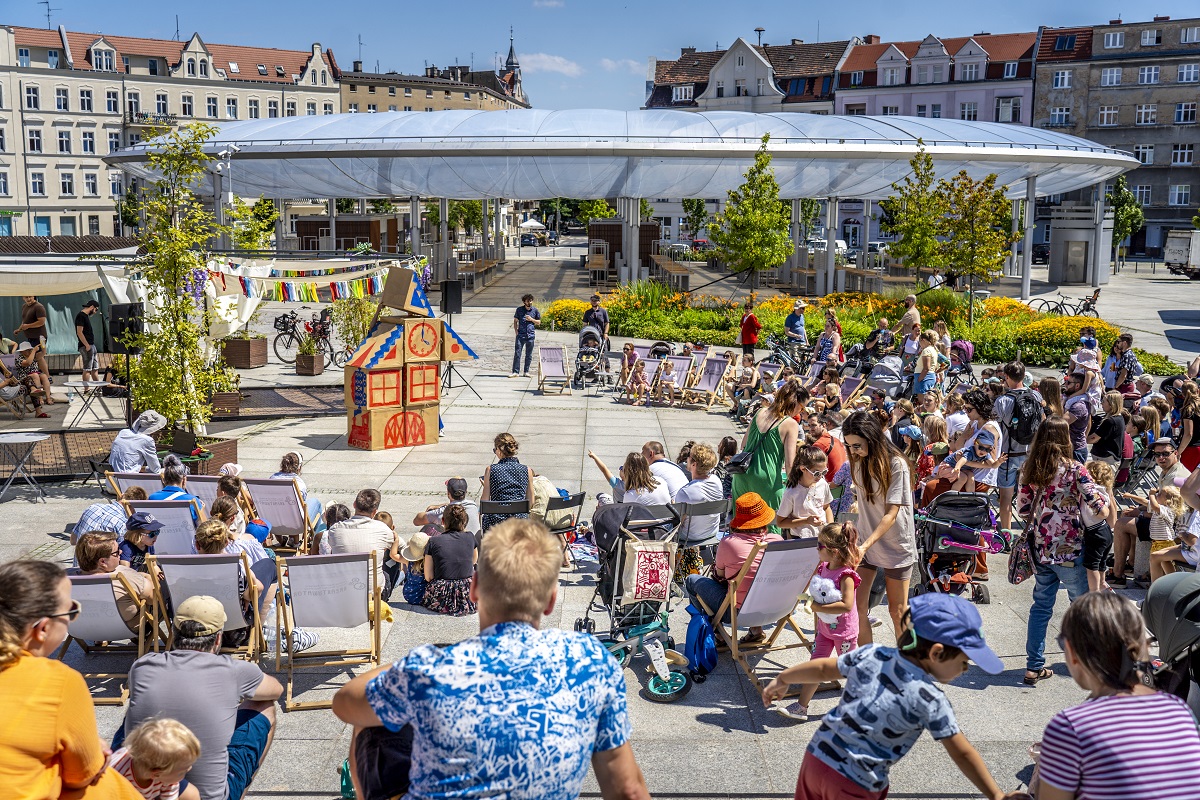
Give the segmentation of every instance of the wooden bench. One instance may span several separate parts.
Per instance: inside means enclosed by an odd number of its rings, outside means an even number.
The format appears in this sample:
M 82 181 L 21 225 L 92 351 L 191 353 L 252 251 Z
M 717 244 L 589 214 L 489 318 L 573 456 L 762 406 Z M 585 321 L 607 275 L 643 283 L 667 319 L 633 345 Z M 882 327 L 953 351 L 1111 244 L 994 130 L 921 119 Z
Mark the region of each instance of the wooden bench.
M 476 278 L 478 277 L 483 286 L 487 286 L 487 277 L 490 272 L 497 268 L 499 262 L 496 260 L 477 260 L 470 262 L 460 263 L 458 269 L 460 277 L 466 279 L 469 275 L 472 292 L 476 289 Z
M 606 255 L 599 254 L 593 254 L 588 257 L 586 265 L 589 275 L 589 286 L 607 285 L 609 274 L 608 260 Z
M 666 283 L 671 287 L 681 292 L 688 292 L 690 289 L 690 280 L 691 270 L 675 262 L 669 262 L 663 265 L 663 268 L 666 273 Z

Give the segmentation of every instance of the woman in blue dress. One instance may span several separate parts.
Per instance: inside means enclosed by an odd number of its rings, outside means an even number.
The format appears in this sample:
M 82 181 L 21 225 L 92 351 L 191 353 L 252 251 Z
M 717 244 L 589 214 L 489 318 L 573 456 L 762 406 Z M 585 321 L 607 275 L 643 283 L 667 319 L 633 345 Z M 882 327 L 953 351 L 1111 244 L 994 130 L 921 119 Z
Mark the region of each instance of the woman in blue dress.
M 529 489 L 532 483 L 532 470 L 520 462 L 516 456 L 519 446 L 515 438 L 509 433 L 502 433 L 495 437 L 493 452 L 498 460 L 489 467 L 484 477 L 482 501 L 513 502 L 530 499 Z M 482 514 L 481 525 L 483 532 L 509 518 L 528 518 L 528 512 L 512 514 Z

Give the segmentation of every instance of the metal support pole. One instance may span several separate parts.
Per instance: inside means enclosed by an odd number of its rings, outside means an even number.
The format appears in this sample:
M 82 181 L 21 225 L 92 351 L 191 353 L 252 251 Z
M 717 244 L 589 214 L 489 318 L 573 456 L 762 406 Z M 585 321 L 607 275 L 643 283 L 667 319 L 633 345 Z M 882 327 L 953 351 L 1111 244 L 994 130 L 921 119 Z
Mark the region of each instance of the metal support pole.
M 825 294 L 833 293 L 836 289 L 835 279 L 836 275 L 836 227 L 838 208 L 838 200 L 834 198 L 827 198 L 826 239 L 826 267 Z
M 1108 253 L 1104 253 L 1103 242 L 1103 231 L 1105 219 L 1104 186 L 1103 183 L 1097 185 L 1094 209 L 1095 216 L 1094 225 L 1091 284 L 1092 288 L 1099 288 L 1101 281 L 1101 271 L 1106 263 Z
M 487 198 L 481 198 L 481 243 L 482 249 L 481 258 L 486 261 L 488 259 L 489 241 L 489 233 L 488 202 Z
M 1018 273 L 1019 267 L 1017 241 L 1017 236 L 1019 221 L 1019 215 L 1021 211 L 1021 201 L 1014 199 L 1011 203 L 1011 226 L 1012 242 L 1010 245 L 1009 268 L 1007 274 L 1011 277 L 1015 277 Z
M 439 198 L 438 204 L 439 212 L 439 236 L 442 246 L 441 254 L 442 258 L 442 279 L 457 277 L 450 274 L 450 264 L 452 252 L 449 237 L 448 217 L 449 211 L 447 198 Z
M 1030 299 L 1031 285 L 1032 254 L 1036 199 L 1036 176 L 1030 176 L 1026 181 L 1024 227 L 1021 284 L 1021 300 L 1026 303 Z
M 630 226 L 630 251 L 628 255 L 631 278 L 635 280 L 640 279 L 640 226 L 641 222 L 640 211 L 640 198 L 628 198 Z
M 421 208 L 420 196 L 412 195 L 409 202 L 411 254 L 415 257 L 420 256 L 420 248 L 421 234 L 420 230 Z
M 336 230 L 337 208 L 337 198 L 331 198 L 328 201 L 329 205 L 330 231 L 331 248 L 334 252 L 338 250 Z M 318 250 L 320 246 L 318 242 Z
M 493 240 L 495 252 L 495 258 L 499 261 L 501 258 L 502 241 L 501 234 L 501 217 L 502 213 L 501 206 L 501 199 L 497 197 L 494 201 L 493 234 Z

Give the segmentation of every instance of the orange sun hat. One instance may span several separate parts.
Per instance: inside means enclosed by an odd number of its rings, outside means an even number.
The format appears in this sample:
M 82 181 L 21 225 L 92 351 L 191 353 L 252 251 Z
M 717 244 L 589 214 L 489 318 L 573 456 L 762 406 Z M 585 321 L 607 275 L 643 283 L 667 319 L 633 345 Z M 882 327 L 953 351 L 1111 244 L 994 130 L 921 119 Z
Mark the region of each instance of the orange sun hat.
M 759 494 L 754 492 L 747 492 L 737 498 L 735 506 L 735 515 L 730 524 L 731 530 L 753 530 L 763 528 L 771 524 L 776 516 L 775 510 L 771 508 Z

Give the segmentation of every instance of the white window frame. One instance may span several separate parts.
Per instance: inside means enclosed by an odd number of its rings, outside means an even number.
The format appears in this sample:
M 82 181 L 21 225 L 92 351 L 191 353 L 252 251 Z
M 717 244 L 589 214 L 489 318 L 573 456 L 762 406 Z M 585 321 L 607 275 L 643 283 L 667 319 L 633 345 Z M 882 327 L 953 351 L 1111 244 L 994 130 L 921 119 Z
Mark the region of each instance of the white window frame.
M 98 190 L 98 178 L 96 173 L 84 173 L 84 192 L 86 196 L 93 197 L 97 197 L 99 193 Z
M 1193 83 L 1200 82 L 1200 64 L 1183 64 L 1178 66 L 1177 77 L 1177 81 L 1181 83 Z
M 94 131 L 81 131 L 81 152 L 87 154 L 96 154 L 95 141 L 95 135 Z
M 1057 89 L 1069 89 L 1072 85 L 1072 70 L 1057 70 L 1053 72 L 1052 88 Z
M 60 171 L 60 196 L 75 197 L 75 192 L 74 176 L 72 171 Z
M 1061 106 L 1059 107 L 1052 107 L 1050 110 L 1049 124 L 1056 127 L 1072 125 L 1070 106 Z
M 219 118 L 219 100 L 216 96 L 206 97 L 206 116 L 210 119 L 215 119 Z
M 1168 205 L 1173 206 L 1188 206 L 1191 204 L 1190 195 L 1190 184 L 1169 185 L 1168 200 Z
M 1161 72 L 1160 67 L 1156 66 L 1144 66 L 1139 68 L 1138 85 L 1153 85 L 1158 84 Z
M 1160 45 L 1162 40 L 1162 33 L 1161 29 L 1146 29 L 1141 31 L 1140 42 L 1143 47 L 1154 46 Z
M 121 146 L 120 133 L 115 131 L 109 131 L 108 136 L 108 152 L 111 153 L 119 150 Z
M 29 172 L 30 178 L 30 192 L 31 196 L 46 197 L 45 176 L 44 172 L 39 171 Z
M 169 114 L 169 95 L 164 92 L 157 92 L 155 98 L 155 110 L 157 114 L 164 115 Z
M 119 92 L 116 90 L 106 90 L 106 111 L 111 114 L 120 113 L 120 101 Z
M 756 80 L 756 96 L 764 96 L 766 92 L 766 79 L 762 77 L 758 77 Z
M 44 153 L 44 138 L 41 128 L 31 128 L 27 130 L 27 148 L 29 153 Z
M 79 101 L 80 111 L 89 113 L 93 112 L 94 104 L 93 91 L 90 89 L 81 89 L 79 93 Z
M 70 154 L 72 151 L 72 138 L 70 130 L 59 130 L 56 137 L 57 141 L 57 152 L 60 154 Z
M 1143 206 L 1149 206 L 1152 201 L 1152 185 L 1146 184 L 1133 186 L 1133 190 L 1136 201 Z
M 1017 77 L 1018 67 L 1018 61 L 1009 61 L 1004 63 L 1004 68 L 1003 79 L 1014 79 Z
M 1135 125 L 1152 125 L 1157 124 L 1157 104 L 1138 104 L 1135 108 Z
M 693 100 L 694 84 L 686 84 L 684 85 L 676 85 L 672 87 L 672 102 L 685 102 Z
M 190 118 L 194 116 L 194 96 L 190 94 L 184 94 L 181 98 L 181 116 Z
M 1195 124 L 1197 120 L 1197 101 L 1177 103 L 1175 110 L 1175 124 Z
M 1181 28 L 1180 35 L 1180 44 L 1191 44 L 1200 43 L 1200 26 L 1190 26 Z
M 882 69 L 882 78 L 881 85 L 886 86 L 895 86 L 903 84 L 903 67 L 886 67 Z
M 23 68 L 29 68 L 31 65 L 31 56 L 29 48 L 18 48 L 17 66 Z
M 332 115 L 334 112 L 334 107 L 332 103 L 323 103 L 323 115 Z
M 8 175 L 7 171 L 0 171 L 0 196 L 9 196 L 10 192 L 9 187 Z
M 226 107 L 225 111 L 226 115 L 226 119 L 234 120 L 238 119 L 239 108 L 238 107 L 238 99 L 236 96 L 226 97 Z
M 964 82 L 971 82 L 979 80 L 979 69 L 980 65 L 976 63 L 968 63 L 962 65 L 961 69 L 962 73 L 959 79 Z
M 1107 32 L 1104 34 L 1103 45 L 1104 49 L 1116 49 L 1124 47 L 1124 32 Z
M 960 119 L 968 121 L 978 121 L 978 102 L 964 102 L 960 104 Z
M 1119 106 L 1100 106 L 1098 116 L 1098 126 L 1114 126 L 1118 124 L 1118 120 Z
M 55 102 L 57 111 L 69 111 L 69 89 L 62 87 L 58 87 L 55 91 Z
M 40 89 L 36 86 L 25 86 L 25 110 L 40 110 Z
M 862 85 L 864 77 L 864 71 L 860 70 L 851 72 L 851 80 L 850 82 L 852 87 Z
M 1174 144 L 1172 147 L 1172 155 L 1171 166 L 1189 166 L 1194 165 L 1195 145 L 1190 143 L 1184 144 Z
M 1122 77 L 1122 69 L 1119 67 L 1107 67 L 1101 69 L 1100 82 L 1100 86 L 1117 86 L 1121 85 Z
M 1152 144 L 1140 144 L 1134 146 L 1134 155 L 1142 165 L 1152 165 L 1154 161 L 1155 146 Z
M 899 106 L 881 106 L 881 116 L 898 116 L 900 112 L 899 111 Z

